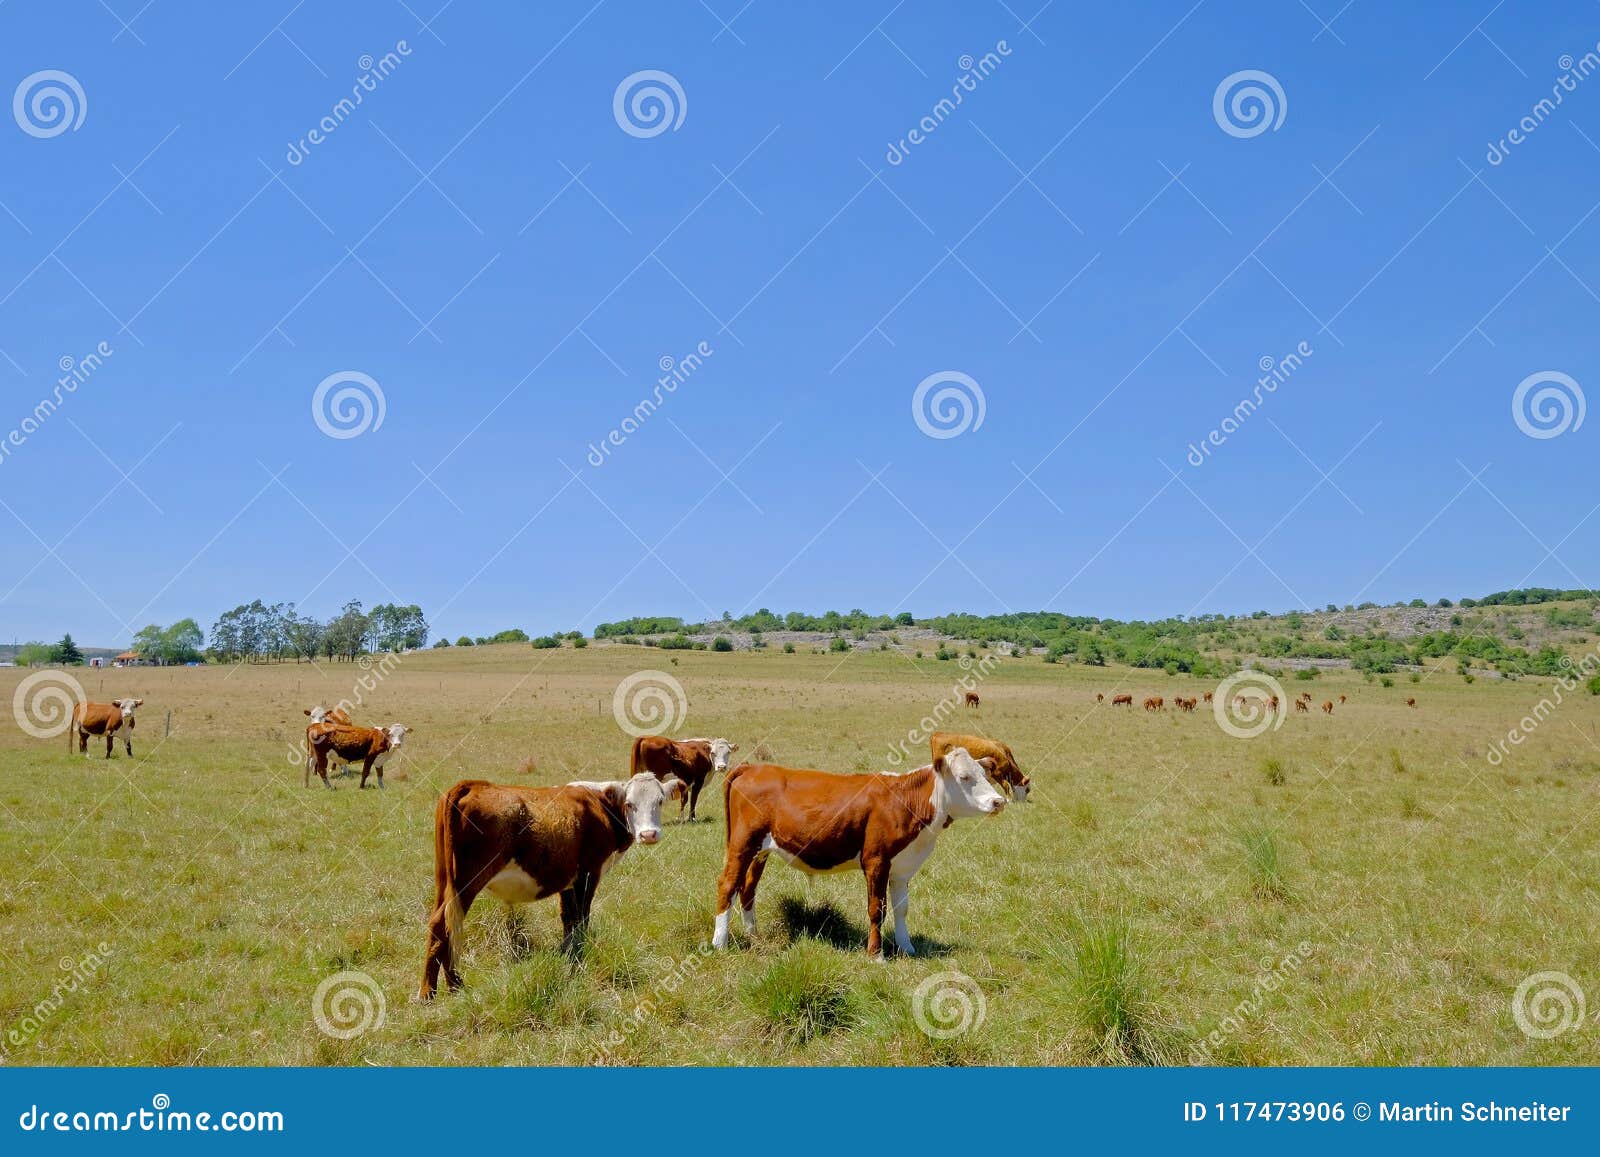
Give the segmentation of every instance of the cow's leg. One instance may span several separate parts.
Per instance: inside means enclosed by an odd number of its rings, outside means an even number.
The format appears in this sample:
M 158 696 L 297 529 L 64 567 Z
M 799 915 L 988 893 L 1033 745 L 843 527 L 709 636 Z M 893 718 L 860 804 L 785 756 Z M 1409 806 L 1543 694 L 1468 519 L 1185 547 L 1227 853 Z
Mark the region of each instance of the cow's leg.
M 581 873 L 570 891 L 562 893 L 563 936 L 562 951 L 575 958 L 581 956 L 588 928 L 593 900 L 598 882 L 597 877 L 588 873 Z M 569 893 L 573 897 L 569 908 L 567 901 Z
M 453 990 L 462 988 L 462 979 L 457 969 L 454 950 L 465 916 L 477 893 L 477 888 L 469 879 L 459 891 L 447 887 L 443 896 L 436 896 L 436 905 L 429 919 L 423 978 L 419 995 L 422 1000 L 431 999 L 435 991 L 438 974 L 442 968 L 448 987 Z
M 864 862 L 863 868 L 868 890 L 868 921 L 869 925 L 867 951 L 874 960 L 882 961 L 881 927 L 889 875 L 889 863 L 884 857 Z
M 109 731 L 105 734 L 106 744 L 106 753 L 105 758 L 109 759 L 113 757 L 115 734 Z
M 326 748 L 319 747 L 315 749 L 315 769 L 327 790 L 333 790 L 328 780 L 327 771 L 328 754 Z
M 909 878 L 897 879 L 892 877 L 889 881 L 889 897 L 893 916 L 895 937 L 898 953 L 909 956 L 915 955 L 915 950 L 909 935 L 906 924 L 909 902 Z
M 126 752 L 130 760 L 133 756 L 131 741 L 131 729 L 124 738 Z
M 704 779 L 697 779 L 690 786 L 687 794 L 689 819 L 692 823 L 696 817 L 696 807 L 699 795 L 704 784 Z M 682 798 L 680 798 L 680 819 L 682 814 L 683 806 Z
M 752 832 L 743 843 L 727 847 L 723 872 L 719 878 L 717 912 L 712 945 L 716 948 L 725 948 L 728 942 L 730 909 L 734 899 L 747 877 L 750 868 L 765 832 Z
M 375 757 L 370 754 L 364 758 L 362 770 L 358 788 L 364 789 L 372 769 Z
M 377 785 L 380 790 L 384 789 L 383 768 L 384 760 L 380 758 L 374 762 L 374 768 L 376 775 Z
M 746 871 L 740 894 L 741 920 L 746 933 L 753 936 L 756 932 L 756 922 L 754 913 L 756 892 L 767 861 L 767 854 L 758 854 L 751 861 Z

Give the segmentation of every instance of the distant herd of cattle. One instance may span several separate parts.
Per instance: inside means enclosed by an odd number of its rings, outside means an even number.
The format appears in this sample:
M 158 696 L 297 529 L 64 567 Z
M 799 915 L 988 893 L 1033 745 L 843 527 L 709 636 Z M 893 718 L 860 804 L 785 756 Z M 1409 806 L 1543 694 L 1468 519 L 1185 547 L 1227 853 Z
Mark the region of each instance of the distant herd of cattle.
M 635 843 L 652 845 L 660 841 L 663 802 L 676 798 L 692 823 L 701 792 L 714 773 L 724 773 L 725 858 L 718 884 L 712 946 L 726 948 L 735 900 L 745 933 L 755 932 L 755 894 L 770 853 L 808 874 L 861 870 L 868 884 L 868 954 L 882 960 L 882 922 L 886 903 L 892 916 L 896 949 L 907 956 L 915 953 L 906 927 L 910 881 L 931 853 L 939 833 L 957 819 L 999 813 L 1010 799 L 1025 803 L 1032 785 L 1006 744 L 988 738 L 940 731 L 930 736 L 931 763 L 908 772 L 844 775 L 765 763 L 729 764 L 739 745 L 720 737 L 680 740 L 648 735 L 634 740 L 626 781 L 575 781 L 560 787 L 525 787 L 465 779 L 445 791 L 434 810 L 435 885 L 419 996 L 432 998 L 441 972 L 452 990 L 463 983 L 455 961 L 462 923 L 475 898 L 484 890 L 512 906 L 559 895 L 564 951 L 578 951 L 601 877 Z M 307 708 L 305 786 L 315 772 L 327 788 L 330 761 L 361 769 L 360 788 L 374 771 L 381 789 L 385 762 L 401 747 L 409 728 L 399 722 L 384 728 L 358 727 L 340 708 Z M 129 698 L 107 704 L 79 703 L 73 710 L 68 736 L 86 754 L 89 736 L 105 736 L 107 759 L 120 735 L 131 758 L 135 711 L 144 700 Z M 1309 712 L 1313 696 L 1305 692 L 1293 700 L 1295 711 Z M 1173 697 L 1178 709 L 1192 713 L 1201 699 Z M 1143 699 L 1146 712 L 1166 709 L 1162 695 Z M 1132 694 L 1113 694 L 1111 705 L 1133 707 Z M 1275 714 L 1280 701 L 1273 695 L 1263 702 Z M 967 707 L 980 706 L 974 691 L 966 696 Z M 1331 716 L 1335 702 L 1320 705 Z

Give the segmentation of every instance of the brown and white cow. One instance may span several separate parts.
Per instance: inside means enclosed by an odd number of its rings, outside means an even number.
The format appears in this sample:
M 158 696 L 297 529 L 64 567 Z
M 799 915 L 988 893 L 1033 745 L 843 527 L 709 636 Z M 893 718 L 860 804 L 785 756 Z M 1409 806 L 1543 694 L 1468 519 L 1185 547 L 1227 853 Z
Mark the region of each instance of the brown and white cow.
M 311 724 L 307 729 L 308 758 L 305 782 L 307 787 L 313 769 L 321 778 L 325 787 L 332 788 L 328 781 L 327 766 L 332 755 L 346 763 L 363 765 L 359 787 L 364 788 L 370 773 L 376 770 L 379 789 L 383 787 L 383 768 L 390 755 L 401 747 L 408 729 L 404 724 L 395 723 L 386 728 L 358 727 L 328 722 Z
M 930 753 L 932 758 L 937 759 L 958 747 L 965 748 L 971 756 L 990 768 L 990 778 L 1005 792 L 1012 796 L 1016 802 L 1027 802 L 1031 788 L 1031 780 L 1022 771 L 1009 746 L 1002 742 L 975 735 L 967 735 L 945 732 L 935 732 L 930 738 Z
M 132 757 L 131 737 L 135 722 L 134 713 L 144 700 L 137 698 L 125 698 L 109 704 L 86 702 L 74 705 L 68 733 L 70 754 L 74 739 L 77 739 L 79 753 L 87 754 L 88 738 L 92 735 L 106 737 L 106 759 L 111 758 L 116 737 L 120 734 L 123 739 L 127 756 Z
M 1125 705 L 1132 708 L 1133 698 L 1131 694 L 1117 694 L 1113 696 L 1112 703 L 1113 706 L 1120 705 Z
M 698 738 L 675 740 L 662 736 L 641 736 L 634 741 L 630 763 L 630 775 L 647 772 L 662 780 L 673 776 L 686 784 L 687 798 L 680 797 L 680 819 L 686 805 L 690 822 L 695 819 L 698 796 L 707 780 L 715 773 L 728 771 L 731 753 L 738 751 L 738 745 L 723 738 Z
M 315 705 L 311 708 L 304 709 L 303 713 L 310 718 L 311 723 L 331 722 L 346 725 L 352 725 L 352 720 L 346 711 L 339 707 L 330 708 L 320 705 Z
M 641 773 L 626 781 L 603 783 L 578 782 L 561 787 L 534 788 L 468 780 L 453 785 L 437 802 L 435 818 L 436 893 L 429 921 L 420 998 L 432 998 L 441 968 L 451 989 L 462 986 L 456 963 L 456 949 L 465 915 L 482 889 L 513 906 L 559 894 L 565 952 L 575 953 L 581 946 L 595 893 L 606 869 L 635 843 L 654 844 L 661 838 L 661 803 L 684 790 L 682 782 Z
M 896 946 L 903 955 L 915 955 L 906 927 L 910 880 L 932 852 L 939 833 L 954 819 L 999 813 L 1007 802 L 989 781 L 986 769 L 963 748 L 955 748 L 929 766 L 902 774 L 845 775 L 766 764 L 742 764 L 730 772 L 723 786 L 727 824 L 724 868 L 719 881 L 713 947 L 727 947 L 730 910 L 737 896 L 746 933 L 755 932 L 754 898 L 768 855 L 774 852 L 791 865 L 812 874 L 861 869 L 868 891 L 868 954 L 882 960 L 881 926 L 886 896 L 892 908 Z

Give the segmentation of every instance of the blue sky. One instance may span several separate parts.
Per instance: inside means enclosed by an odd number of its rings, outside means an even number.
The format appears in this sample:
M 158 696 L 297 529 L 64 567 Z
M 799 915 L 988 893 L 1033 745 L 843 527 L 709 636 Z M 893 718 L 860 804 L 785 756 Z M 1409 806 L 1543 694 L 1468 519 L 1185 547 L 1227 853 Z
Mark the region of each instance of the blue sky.
M 451 3 L 229 4 L 199 20 L 183 5 L 67 2 L 0 7 L 0 75 L 7 93 L 43 69 L 68 73 L 82 92 L 82 123 L 65 130 L 27 105 L 0 124 L 0 442 L 55 391 L 61 359 L 113 352 L 0 458 L 1 635 L 120 643 L 145 622 L 214 616 L 256 596 L 324 616 L 346 600 L 420 602 L 442 633 L 569 629 L 641 612 L 707 617 L 725 609 L 1061 610 L 1123 618 L 1475 594 L 1514 585 L 1588 586 L 1600 572 L 1592 462 L 1600 418 L 1536 439 L 1513 420 L 1512 395 L 1529 375 L 1561 372 L 1567 399 L 1600 380 L 1600 76 L 1582 78 L 1492 165 L 1486 155 L 1600 42 L 1600 7 L 1575 1 L 1517 9 L 1480 4 L 1000 4 L 551 4 L 524 12 Z M 317 385 L 343 371 L 367 375 L 384 398 L 382 425 L 334 439 L 312 417 Z M 983 421 L 954 437 L 928 437 L 912 416 L 919 382 L 960 373 L 982 393 Z M 623 129 L 613 99 L 625 77 L 666 72 L 682 92 L 681 122 Z M 1213 98 L 1225 78 L 1247 69 L 1269 74 L 1282 94 L 1274 129 L 1217 120 Z M 1304 344 L 1312 352 L 1195 467 L 1188 456 L 1256 387 L 1261 362 Z M 655 391 L 659 362 L 713 351 L 597 468 L 588 453 Z M 338 105 L 387 52 L 394 61 L 352 110 Z M 987 52 L 993 62 L 953 109 L 940 103 Z M 927 116 L 936 126 L 892 164 L 886 154 Z M 337 126 L 291 161 L 291 148 L 329 115 Z

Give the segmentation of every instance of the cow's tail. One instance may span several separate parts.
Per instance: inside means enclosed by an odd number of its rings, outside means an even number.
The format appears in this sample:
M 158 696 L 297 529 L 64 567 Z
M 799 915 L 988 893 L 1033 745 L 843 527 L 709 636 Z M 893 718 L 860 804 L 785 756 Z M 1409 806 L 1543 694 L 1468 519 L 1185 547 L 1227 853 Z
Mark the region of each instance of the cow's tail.
M 629 778 L 645 770 L 643 754 L 644 736 L 636 737 L 631 750 L 630 761 Z
M 735 781 L 747 765 L 741 764 L 729 770 L 725 777 L 723 790 L 724 798 L 724 817 L 725 835 L 724 842 L 725 848 L 731 836 L 731 797 Z
M 454 886 L 456 865 L 454 847 L 455 833 L 460 815 L 459 808 L 460 800 L 474 787 L 474 781 L 463 781 L 448 789 L 441 797 L 436 808 L 435 827 L 435 853 L 436 867 L 435 914 L 442 906 L 447 932 L 452 943 L 456 942 L 461 930 L 464 917 L 460 901 Z
M 75 703 L 72 708 L 70 721 L 67 733 L 69 754 L 73 751 L 75 740 L 76 740 L 81 710 L 81 704 Z

